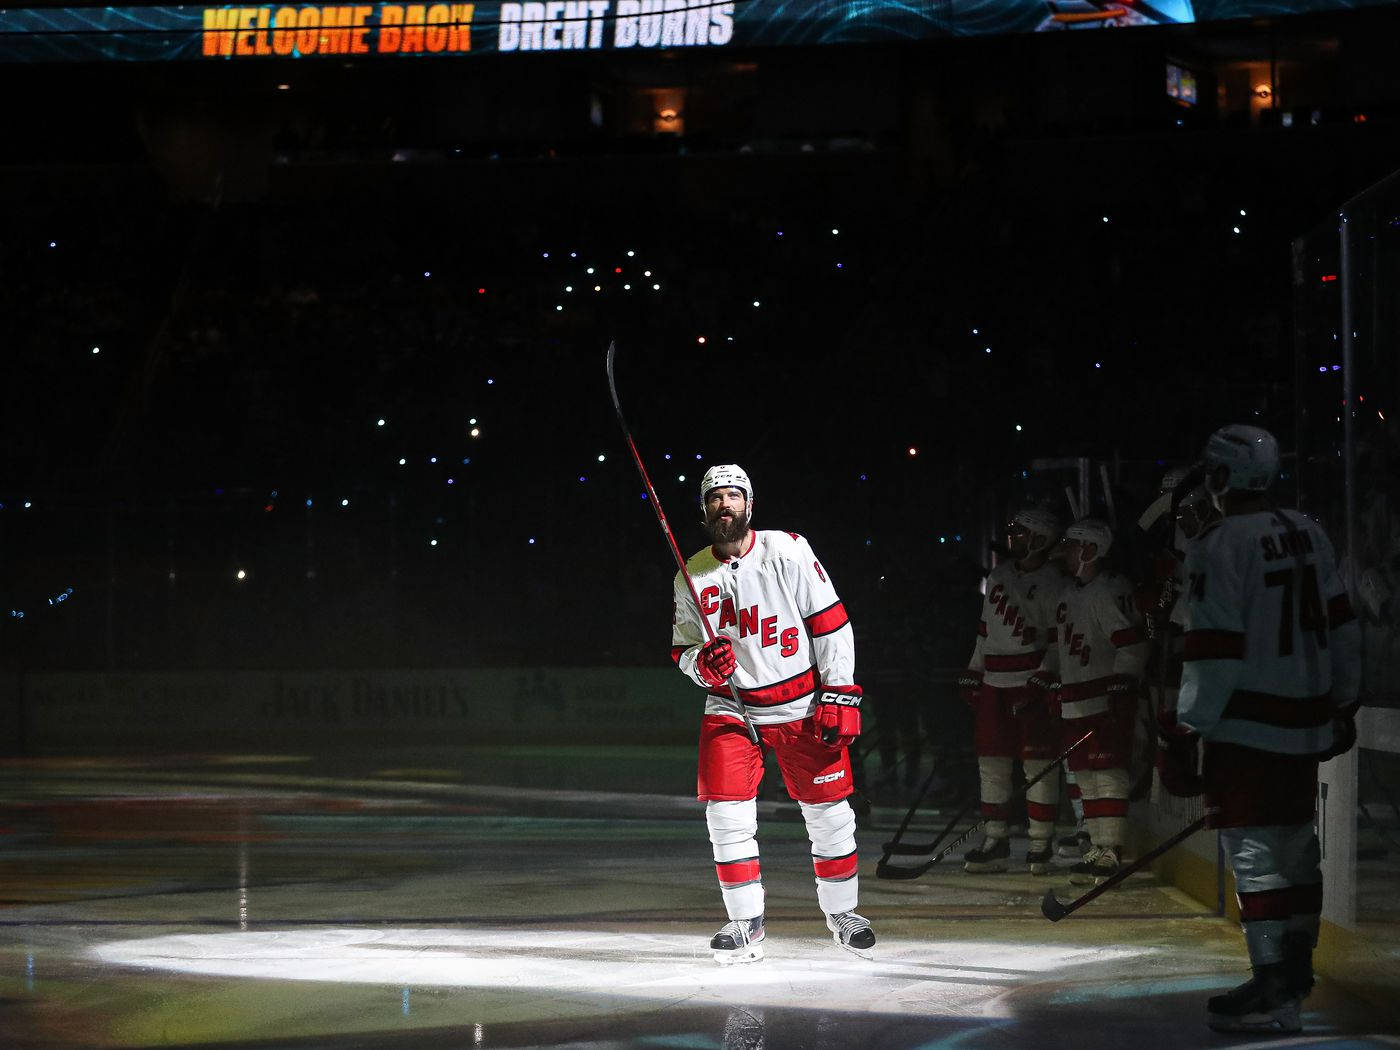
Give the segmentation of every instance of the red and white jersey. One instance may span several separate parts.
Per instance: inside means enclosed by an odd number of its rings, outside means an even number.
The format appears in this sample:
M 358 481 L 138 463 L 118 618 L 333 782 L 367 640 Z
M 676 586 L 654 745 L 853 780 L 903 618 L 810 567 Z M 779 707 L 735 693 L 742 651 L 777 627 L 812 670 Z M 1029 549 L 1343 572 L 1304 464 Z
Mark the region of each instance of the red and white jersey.
M 1013 688 L 1025 685 L 1031 674 L 1043 666 L 1053 673 L 1056 667 L 1055 638 L 1055 609 L 1067 579 L 1057 566 L 1049 563 L 1030 571 L 1021 571 L 1013 561 L 1003 561 L 993 568 L 986 581 L 986 592 L 974 650 L 968 666 L 970 670 L 982 672 L 984 684 L 998 688 Z
M 781 531 L 751 531 L 752 543 L 741 556 L 722 561 L 710 547 L 694 555 L 686 564 L 700 600 L 700 610 L 717 636 L 730 637 L 738 663 L 732 679 L 754 724 L 778 724 L 799 720 L 811 714 L 819 686 L 854 686 L 854 638 L 847 614 L 829 576 L 803 536 Z M 672 660 L 698 684 L 704 685 L 696 671 L 697 654 L 707 639 L 683 575 L 675 574 Z M 704 713 L 742 718 L 741 712 L 727 688 L 709 689 Z
M 1227 517 L 1190 547 L 1187 563 L 1188 626 L 1177 719 L 1206 738 L 1284 754 L 1314 754 L 1332 744 L 1332 721 L 1337 707 L 1354 703 L 1360 687 L 1360 629 L 1337 571 L 1332 546 L 1321 527 L 1296 511 L 1273 510 Z
M 1109 710 L 1108 696 L 1112 686 L 1142 682 L 1150 650 L 1142 617 L 1138 610 L 1133 587 L 1126 578 L 1116 573 L 1104 571 L 1085 584 L 1075 581 L 1064 589 L 1056 612 L 1061 706 L 1063 718 L 1080 718 Z

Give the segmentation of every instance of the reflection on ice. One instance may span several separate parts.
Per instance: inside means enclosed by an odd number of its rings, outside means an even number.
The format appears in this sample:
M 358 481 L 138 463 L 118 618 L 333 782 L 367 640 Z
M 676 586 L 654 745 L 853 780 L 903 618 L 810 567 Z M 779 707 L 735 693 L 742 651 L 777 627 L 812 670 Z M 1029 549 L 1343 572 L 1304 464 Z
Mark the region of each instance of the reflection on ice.
M 974 941 L 885 940 L 875 961 L 853 960 L 823 937 L 770 934 L 765 962 L 721 969 L 712 962 L 703 934 L 642 934 L 596 931 L 417 929 L 328 928 L 194 933 L 104 943 L 91 949 L 95 957 L 109 964 L 213 976 L 407 986 L 451 986 L 487 989 L 526 988 L 639 999 L 733 1002 L 733 989 L 742 987 L 750 1005 L 834 1005 L 828 996 L 833 986 L 841 989 L 840 1008 L 854 1011 L 895 1009 L 933 1015 L 977 1009 L 1017 986 L 1068 969 L 1079 979 L 1120 970 L 1124 961 L 1153 954 L 1152 948 Z

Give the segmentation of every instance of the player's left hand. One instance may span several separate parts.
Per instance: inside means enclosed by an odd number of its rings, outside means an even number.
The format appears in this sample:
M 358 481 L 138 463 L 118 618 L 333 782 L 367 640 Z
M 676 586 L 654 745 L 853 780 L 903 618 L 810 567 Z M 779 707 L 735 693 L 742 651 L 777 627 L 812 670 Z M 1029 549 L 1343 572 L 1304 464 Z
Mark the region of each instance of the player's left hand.
M 853 742 L 861 731 L 860 707 L 862 696 L 861 687 L 854 685 L 842 686 L 825 686 L 818 692 L 814 721 L 817 734 L 824 744 L 834 748 L 846 747 Z

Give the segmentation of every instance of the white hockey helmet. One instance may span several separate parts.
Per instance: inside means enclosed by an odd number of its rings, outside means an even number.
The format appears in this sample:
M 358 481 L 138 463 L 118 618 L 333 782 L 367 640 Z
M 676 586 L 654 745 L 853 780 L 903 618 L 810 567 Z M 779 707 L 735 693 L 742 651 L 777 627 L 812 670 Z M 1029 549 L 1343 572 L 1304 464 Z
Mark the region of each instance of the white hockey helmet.
M 1227 490 L 1266 491 L 1279 473 L 1279 452 L 1277 440 L 1268 430 L 1245 424 L 1232 424 L 1219 429 L 1208 439 L 1203 456 L 1207 470 L 1206 484 L 1213 496 L 1220 496 Z
M 744 492 L 746 501 L 751 507 L 753 502 L 753 492 L 750 480 L 743 468 L 736 464 L 712 465 L 706 472 L 702 480 L 700 488 L 701 501 L 704 502 L 710 492 L 716 488 L 731 487 L 740 489 Z
M 1012 524 L 1025 528 L 1031 535 L 1030 551 L 1034 552 L 1052 548 L 1061 537 L 1063 526 L 1057 515 L 1050 509 L 1036 505 L 1027 505 L 1019 510 L 1012 518 Z M 1036 538 L 1042 538 L 1040 545 L 1035 543 Z
M 1082 543 L 1094 543 L 1097 547 L 1096 560 L 1101 559 L 1108 553 L 1113 541 L 1113 532 L 1108 523 L 1098 518 L 1082 518 L 1065 529 L 1063 538 L 1067 541 L 1076 541 Z

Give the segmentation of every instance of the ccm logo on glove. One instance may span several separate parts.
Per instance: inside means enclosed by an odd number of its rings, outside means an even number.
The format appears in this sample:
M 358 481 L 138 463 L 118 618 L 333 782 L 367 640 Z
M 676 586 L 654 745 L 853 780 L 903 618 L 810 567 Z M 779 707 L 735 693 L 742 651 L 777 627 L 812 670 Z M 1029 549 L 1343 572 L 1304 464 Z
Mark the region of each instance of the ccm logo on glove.
M 862 697 L 860 687 L 852 685 L 838 689 L 829 687 L 818 694 L 814 719 L 817 734 L 824 744 L 834 747 L 846 747 L 860 734 L 861 726 L 859 709 Z

